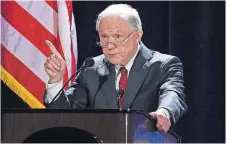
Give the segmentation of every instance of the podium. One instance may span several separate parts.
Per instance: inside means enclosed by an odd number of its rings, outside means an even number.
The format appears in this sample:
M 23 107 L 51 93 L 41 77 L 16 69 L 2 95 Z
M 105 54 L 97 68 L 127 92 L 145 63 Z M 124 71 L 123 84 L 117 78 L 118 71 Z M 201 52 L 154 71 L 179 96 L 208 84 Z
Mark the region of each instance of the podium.
M 139 142 L 144 143 L 148 142 L 149 143 L 181 143 L 181 137 L 170 129 L 167 133 L 156 129 L 156 121 L 147 112 L 136 110 L 124 110 L 104 109 L 106 110 L 98 109 L 2 109 L 2 143 L 37 143 L 41 142 L 46 143 L 90 143 L 137 143 Z

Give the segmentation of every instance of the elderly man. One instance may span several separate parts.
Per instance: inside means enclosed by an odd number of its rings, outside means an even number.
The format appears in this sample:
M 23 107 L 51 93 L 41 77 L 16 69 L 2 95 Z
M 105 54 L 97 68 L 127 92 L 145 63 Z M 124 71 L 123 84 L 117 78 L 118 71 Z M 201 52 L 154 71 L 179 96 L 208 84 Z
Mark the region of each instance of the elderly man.
M 57 98 L 53 100 L 54 97 L 63 85 L 63 77 L 66 67 L 65 61 L 60 56 L 52 44 L 47 41 L 48 45 L 54 53 L 45 61 L 45 69 L 49 77 L 44 100 L 47 108 L 83 108 L 106 109 L 116 109 L 118 108 L 143 110 L 149 112 L 153 117 L 157 119 L 157 128 L 161 130 L 167 131 L 172 123 L 176 123 L 180 117 L 184 114 L 187 109 L 185 98 L 183 82 L 183 75 L 182 64 L 177 57 L 159 53 L 159 52 L 148 49 L 141 41 L 142 36 L 143 34 L 141 22 L 138 12 L 131 7 L 125 4 L 115 4 L 109 6 L 99 14 L 96 24 L 96 29 L 98 32 L 100 41 L 97 43 L 102 47 L 103 54 L 93 58 L 95 62 L 94 66 L 87 68 L 80 72 L 72 86 L 65 92 L 61 92 Z M 116 95 L 118 90 L 122 90 L 119 97 Z

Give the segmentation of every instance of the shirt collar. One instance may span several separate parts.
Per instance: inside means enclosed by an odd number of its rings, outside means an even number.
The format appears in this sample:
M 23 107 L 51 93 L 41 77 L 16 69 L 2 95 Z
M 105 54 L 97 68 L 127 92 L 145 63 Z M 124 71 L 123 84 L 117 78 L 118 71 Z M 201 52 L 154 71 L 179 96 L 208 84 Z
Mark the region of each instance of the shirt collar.
M 127 69 L 129 75 L 129 72 L 132 66 L 137 55 L 140 48 L 140 44 L 138 44 L 138 47 L 135 54 L 134 55 L 130 60 L 124 67 Z M 116 74 L 117 74 L 119 70 L 122 66 L 120 65 L 115 65 Z

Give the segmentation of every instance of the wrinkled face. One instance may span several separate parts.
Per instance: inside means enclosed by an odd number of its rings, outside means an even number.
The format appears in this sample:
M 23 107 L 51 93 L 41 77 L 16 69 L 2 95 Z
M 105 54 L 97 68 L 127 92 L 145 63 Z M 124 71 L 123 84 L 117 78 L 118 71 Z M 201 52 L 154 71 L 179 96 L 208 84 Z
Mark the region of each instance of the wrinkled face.
M 117 65 L 126 65 L 136 52 L 139 40 L 140 40 L 142 35 L 142 31 L 134 31 L 127 21 L 124 20 L 119 17 L 115 16 L 109 16 L 101 19 L 99 26 L 99 30 L 98 32 L 100 40 L 100 44 L 102 48 L 103 53 L 105 56 L 112 64 Z

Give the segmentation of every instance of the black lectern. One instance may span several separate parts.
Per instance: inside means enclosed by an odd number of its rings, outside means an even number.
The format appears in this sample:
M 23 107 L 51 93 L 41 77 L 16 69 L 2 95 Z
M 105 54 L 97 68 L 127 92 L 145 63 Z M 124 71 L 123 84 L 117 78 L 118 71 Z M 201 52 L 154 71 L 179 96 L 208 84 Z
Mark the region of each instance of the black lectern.
M 152 143 L 150 142 L 169 143 L 181 143 L 181 137 L 170 129 L 167 133 L 161 131 L 157 131 L 156 126 L 156 121 L 147 113 L 142 111 L 134 110 L 117 110 L 109 109 L 105 110 L 83 109 L 2 109 L 2 143 L 36 143 L 41 142 L 48 143 L 46 142 L 55 143 L 60 142 L 65 143 L 70 142 L 77 143 L 136 143 L 140 142 L 145 143 L 145 142 Z

